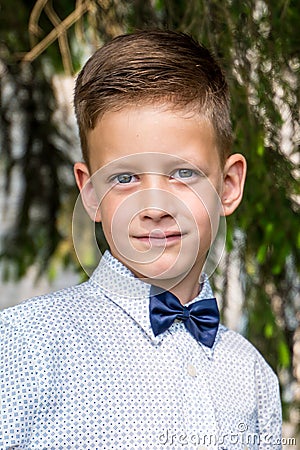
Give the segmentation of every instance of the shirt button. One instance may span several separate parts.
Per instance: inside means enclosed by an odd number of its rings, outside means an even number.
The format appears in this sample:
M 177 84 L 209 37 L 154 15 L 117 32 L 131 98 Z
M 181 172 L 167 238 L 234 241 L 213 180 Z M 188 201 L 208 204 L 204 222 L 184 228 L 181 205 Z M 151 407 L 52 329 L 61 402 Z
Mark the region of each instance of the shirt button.
M 187 369 L 188 375 L 190 375 L 191 377 L 195 377 L 197 376 L 197 372 L 195 367 L 191 364 L 189 364 L 187 365 Z

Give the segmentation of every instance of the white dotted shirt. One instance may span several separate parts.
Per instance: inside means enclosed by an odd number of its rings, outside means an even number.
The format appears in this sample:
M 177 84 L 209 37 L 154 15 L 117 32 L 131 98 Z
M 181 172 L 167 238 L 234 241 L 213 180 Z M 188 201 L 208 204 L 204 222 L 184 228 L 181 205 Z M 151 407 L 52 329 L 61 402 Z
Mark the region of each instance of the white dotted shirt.
M 1 404 L 0 449 L 97 449 L 140 450 L 191 449 L 228 450 L 281 449 L 281 412 L 277 378 L 256 349 L 240 335 L 220 325 L 214 345 L 212 349 L 198 343 L 185 328 L 183 322 L 176 322 L 164 333 L 155 337 L 150 326 L 149 313 L 149 297 L 150 285 L 134 277 L 128 269 L 106 252 L 89 282 L 48 295 L 28 300 L 20 305 L 3 311 L 0 316 L 1 361 L 0 372 Z M 213 297 L 207 278 L 196 300 Z

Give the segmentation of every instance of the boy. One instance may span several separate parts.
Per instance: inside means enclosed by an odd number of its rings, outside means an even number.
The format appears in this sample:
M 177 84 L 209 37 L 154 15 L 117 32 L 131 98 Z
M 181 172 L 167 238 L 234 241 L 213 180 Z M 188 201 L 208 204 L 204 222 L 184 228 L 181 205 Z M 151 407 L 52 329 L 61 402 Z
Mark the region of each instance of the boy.
M 2 448 L 43 449 L 219 449 L 280 449 L 281 417 L 277 378 L 259 353 L 242 337 L 219 324 L 219 313 L 207 278 L 202 271 L 209 248 L 215 236 L 220 216 L 230 215 L 241 201 L 246 170 L 245 158 L 239 154 L 230 154 L 231 132 L 227 86 L 222 72 L 208 51 L 186 35 L 167 31 L 146 31 L 118 37 L 95 53 L 78 76 L 75 92 L 75 108 L 80 132 L 84 161 L 74 164 L 75 175 L 86 210 L 93 220 L 101 222 L 109 248 L 89 281 L 53 294 L 33 299 L 2 313 L 1 361 L 2 413 Z

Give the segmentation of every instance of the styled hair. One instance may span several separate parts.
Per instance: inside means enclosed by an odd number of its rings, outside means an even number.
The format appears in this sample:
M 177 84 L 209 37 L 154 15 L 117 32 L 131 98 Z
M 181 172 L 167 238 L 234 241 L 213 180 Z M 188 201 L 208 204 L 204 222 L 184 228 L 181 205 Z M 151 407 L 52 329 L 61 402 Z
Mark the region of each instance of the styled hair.
M 95 52 L 82 69 L 78 76 L 75 88 L 74 102 L 84 160 L 88 163 L 89 155 L 87 140 L 87 133 L 95 127 L 97 122 L 105 112 L 121 110 L 126 107 L 135 105 L 164 104 L 174 110 L 184 110 L 198 113 L 210 121 L 214 129 L 221 162 L 223 164 L 231 149 L 232 135 L 230 116 L 230 105 L 228 87 L 225 77 L 219 65 L 209 51 L 187 34 L 160 30 L 147 30 L 129 34 L 118 36 Z

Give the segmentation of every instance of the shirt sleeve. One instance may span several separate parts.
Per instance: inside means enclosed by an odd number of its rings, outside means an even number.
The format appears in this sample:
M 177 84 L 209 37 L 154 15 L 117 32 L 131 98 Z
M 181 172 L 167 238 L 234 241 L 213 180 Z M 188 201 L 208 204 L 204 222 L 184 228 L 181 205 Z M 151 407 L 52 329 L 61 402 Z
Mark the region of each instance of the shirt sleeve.
M 0 426 L 0 449 L 7 449 L 13 446 L 18 446 L 21 448 L 26 448 L 26 443 L 29 437 L 38 399 L 38 387 L 32 355 L 26 334 L 21 332 L 18 327 L 14 325 L 12 317 L 6 318 L 4 313 L 0 318 L 0 414 L 1 419 Z
M 258 405 L 258 421 L 257 425 L 258 429 L 259 450 L 282 450 L 282 423 L 281 404 L 278 380 L 275 374 L 260 354 L 256 364 L 256 381 Z

